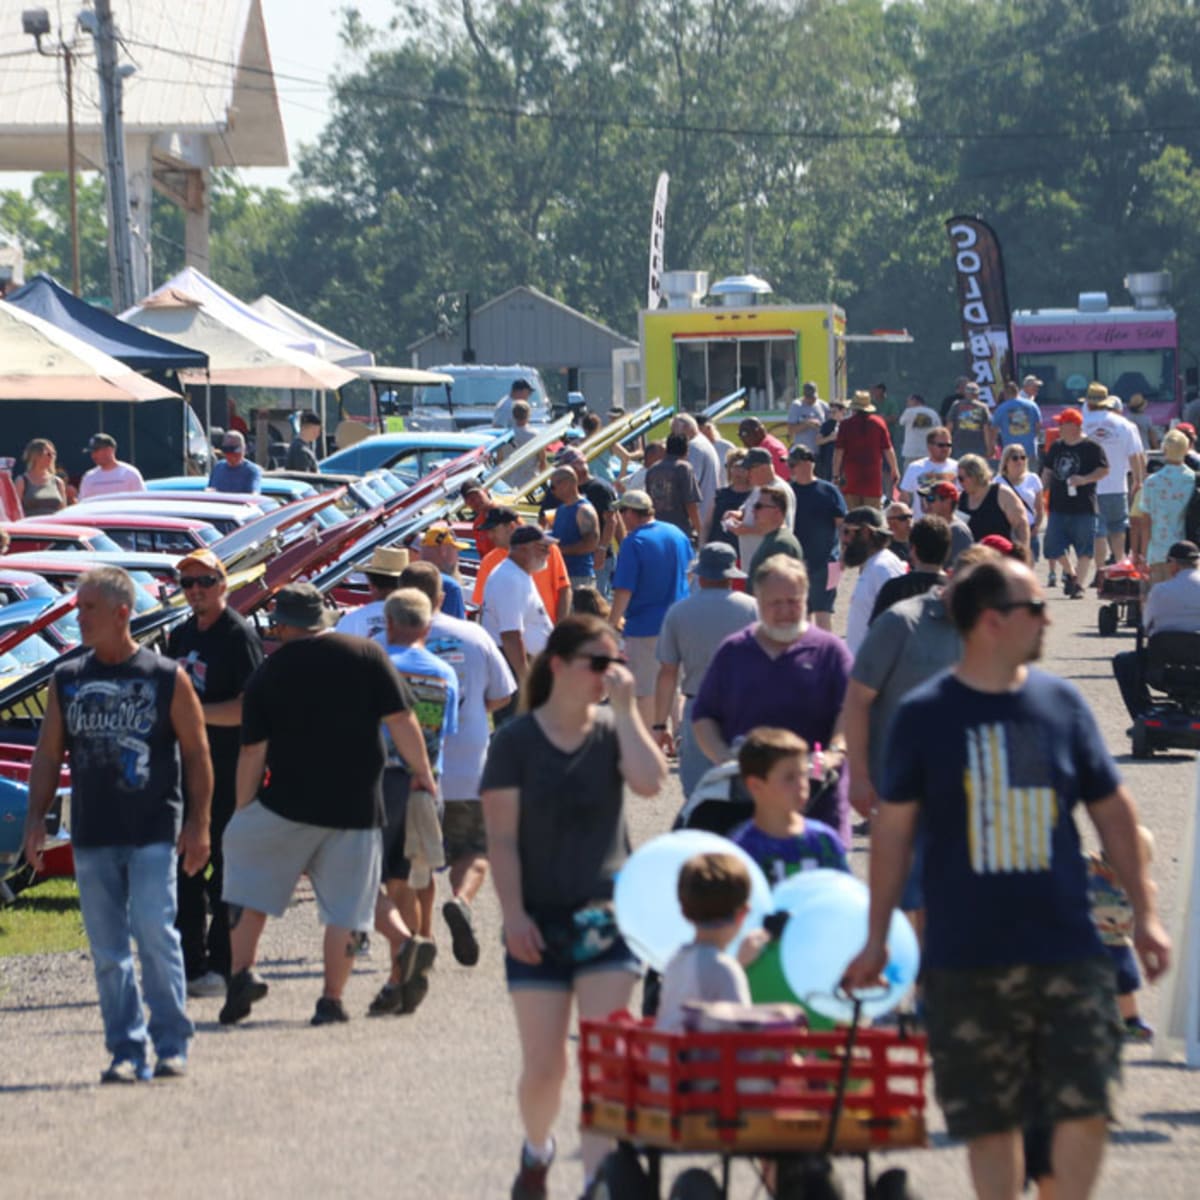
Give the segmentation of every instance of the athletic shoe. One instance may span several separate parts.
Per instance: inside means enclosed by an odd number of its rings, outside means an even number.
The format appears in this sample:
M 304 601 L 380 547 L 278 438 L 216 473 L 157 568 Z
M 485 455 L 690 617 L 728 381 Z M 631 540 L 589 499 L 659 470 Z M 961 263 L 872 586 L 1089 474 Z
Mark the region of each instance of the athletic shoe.
M 349 1017 L 340 1000 L 322 996 L 317 1002 L 314 1014 L 309 1023 L 314 1026 L 349 1022 Z
M 465 966 L 473 966 L 477 964 L 480 954 L 480 948 L 473 926 L 471 910 L 467 902 L 455 896 L 443 905 L 442 914 L 452 934 L 452 951 L 457 962 Z
M 185 1057 L 181 1055 L 171 1055 L 164 1057 L 160 1057 L 157 1061 L 154 1071 L 154 1078 L 180 1078 L 187 1075 L 187 1062 Z
M 401 1015 L 410 1015 L 418 1008 L 428 994 L 429 988 L 429 977 L 425 974 L 417 974 L 407 983 L 401 986 L 402 1004 L 400 1011 Z
M 388 982 L 383 985 L 371 1003 L 367 1011 L 367 1017 L 398 1014 L 404 1012 L 404 985 Z
M 423 975 L 433 967 L 437 954 L 437 944 L 431 939 L 413 935 L 405 943 L 396 956 L 400 985 L 408 984 L 415 976 Z
M 232 1025 L 249 1015 L 253 1004 L 264 998 L 268 992 L 268 984 L 250 968 L 246 968 L 233 976 L 229 981 L 225 1003 L 218 1016 L 219 1022 L 224 1025 Z
M 1058 584 L 1057 573 L 1053 569 L 1049 571 L 1047 579 L 1047 588 L 1056 588 Z
M 544 1162 L 534 1158 L 530 1154 L 527 1146 L 523 1145 L 522 1150 L 519 1171 L 513 1183 L 509 1200 L 541 1200 L 548 1195 L 547 1186 L 547 1176 L 554 1159 L 553 1149 L 549 1158 Z
M 100 1075 L 100 1084 L 134 1084 L 144 1077 L 144 1068 L 131 1060 L 120 1060 L 114 1059 L 108 1068 Z
M 1154 1036 L 1154 1029 L 1139 1016 L 1126 1019 L 1124 1023 L 1124 1037 L 1126 1041 L 1146 1043 L 1152 1041 Z
M 223 976 L 213 971 L 208 971 L 198 977 L 187 981 L 186 990 L 188 998 L 209 998 L 226 995 L 227 982 Z

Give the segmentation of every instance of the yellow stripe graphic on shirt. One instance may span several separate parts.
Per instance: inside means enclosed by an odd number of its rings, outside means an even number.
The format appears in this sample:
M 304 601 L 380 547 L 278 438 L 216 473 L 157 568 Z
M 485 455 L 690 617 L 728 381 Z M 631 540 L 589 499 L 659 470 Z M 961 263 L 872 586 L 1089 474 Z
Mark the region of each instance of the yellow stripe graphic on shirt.
M 979 874 L 1048 871 L 1052 860 L 1052 837 L 1058 814 L 1057 796 L 1050 787 L 1015 787 L 1009 782 L 1007 733 L 1004 725 L 998 723 L 967 730 L 967 767 L 963 781 L 967 797 L 968 847 L 972 869 Z

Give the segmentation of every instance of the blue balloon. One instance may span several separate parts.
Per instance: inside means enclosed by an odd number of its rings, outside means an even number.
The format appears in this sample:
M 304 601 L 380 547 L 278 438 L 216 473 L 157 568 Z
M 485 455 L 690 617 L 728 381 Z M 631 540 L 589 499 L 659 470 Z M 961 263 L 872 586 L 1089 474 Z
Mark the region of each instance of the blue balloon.
M 869 891 L 865 885 L 847 872 L 822 869 L 796 874 L 776 887 L 773 894 L 776 909 L 789 912 L 781 947 L 783 971 L 789 985 L 807 1006 L 836 1021 L 850 1021 L 853 1015 L 853 1003 L 836 991 L 847 966 L 865 944 L 868 930 Z M 915 982 L 919 965 L 919 946 L 910 922 L 898 911 L 892 917 L 887 941 L 888 963 L 884 973 L 887 988 L 863 994 L 862 1014 L 870 1020 L 891 1011 L 905 998 Z
M 679 871 L 688 859 L 702 853 L 726 853 L 735 855 L 747 865 L 751 879 L 751 910 L 764 915 L 773 910 L 769 885 L 763 872 L 744 850 L 720 835 L 698 830 L 682 830 L 661 835 L 642 845 L 630 857 L 617 876 L 614 893 L 616 919 L 622 935 L 634 950 L 654 969 L 662 971 L 677 950 L 694 939 L 694 927 L 684 918 L 678 902 L 677 890 Z

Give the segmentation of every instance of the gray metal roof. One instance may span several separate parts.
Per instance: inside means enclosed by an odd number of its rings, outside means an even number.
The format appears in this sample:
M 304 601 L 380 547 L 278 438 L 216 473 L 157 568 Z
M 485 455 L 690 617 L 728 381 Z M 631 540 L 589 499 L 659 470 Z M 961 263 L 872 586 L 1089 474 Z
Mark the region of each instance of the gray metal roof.
M 114 0 L 114 17 L 124 43 L 119 60 L 136 68 L 124 82 L 124 112 L 126 135 L 191 134 L 208 139 L 214 165 L 287 166 L 288 156 L 260 0 Z M 66 114 L 62 60 L 38 55 L 32 38 L 22 32 L 21 14 L 33 0 L 0 0 L 0 170 L 38 170 L 64 167 Z M 79 30 L 75 73 L 75 114 L 82 166 L 97 166 L 102 161 L 98 89 L 91 37 Z M 67 23 L 81 6 L 78 0 L 59 5 L 46 3 L 56 30 L 42 41 L 47 49 L 57 45 L 59 13 Z M 73 30 L 63 30 L 68 42 Z
M 472 310 L 472 342 L 481 361 L 535 363 L 540 367 L 552 365 L 578 365 L 593 362 L 609 365 L 613 348 L 634 348 L 637 344 L 596 320 L 530 286 L 524 285 L 513 288 Z M 431 333 L 407 346 L 423 362 L 444 361 L 450 344 L 457 345 L 463 334 L 457 330 L 449 339 Z

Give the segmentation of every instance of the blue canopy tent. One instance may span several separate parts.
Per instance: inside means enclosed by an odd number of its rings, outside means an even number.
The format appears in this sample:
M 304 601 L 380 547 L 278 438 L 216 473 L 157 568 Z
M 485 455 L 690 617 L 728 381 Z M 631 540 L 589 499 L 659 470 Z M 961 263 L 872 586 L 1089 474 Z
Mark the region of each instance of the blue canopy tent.
M 101 429 L 117 437 L 123 457 L 135 455 L 149 465 L 162 457 L 163 474 L 176 474 L 183 462 L 172 463 L 178 452 L 185 459 L 196 437 L 188 421 L 190 406 L 186 400 L 181 414 L 177 400 L 160 400 L 119 407 L 80 402 L 60 402 L 51 417 L 31 405 L 5 405 L 5 452 L 16 453 L 29 437 L 50 435 L 59 445 L 60 460 L 73 477 L 92 464 L 83 448 L 89 434 Z M 208 368 L 208 355 L 130 325 L 108 311 L 79 299 L 46 274 L 38 274 L 3 301 L 41 318 L 128 366 L 175 390 L 183 391 L 177 380 L 167 378 L 169 373 Z M 208 454 L 202 435 L 199 449 Z

